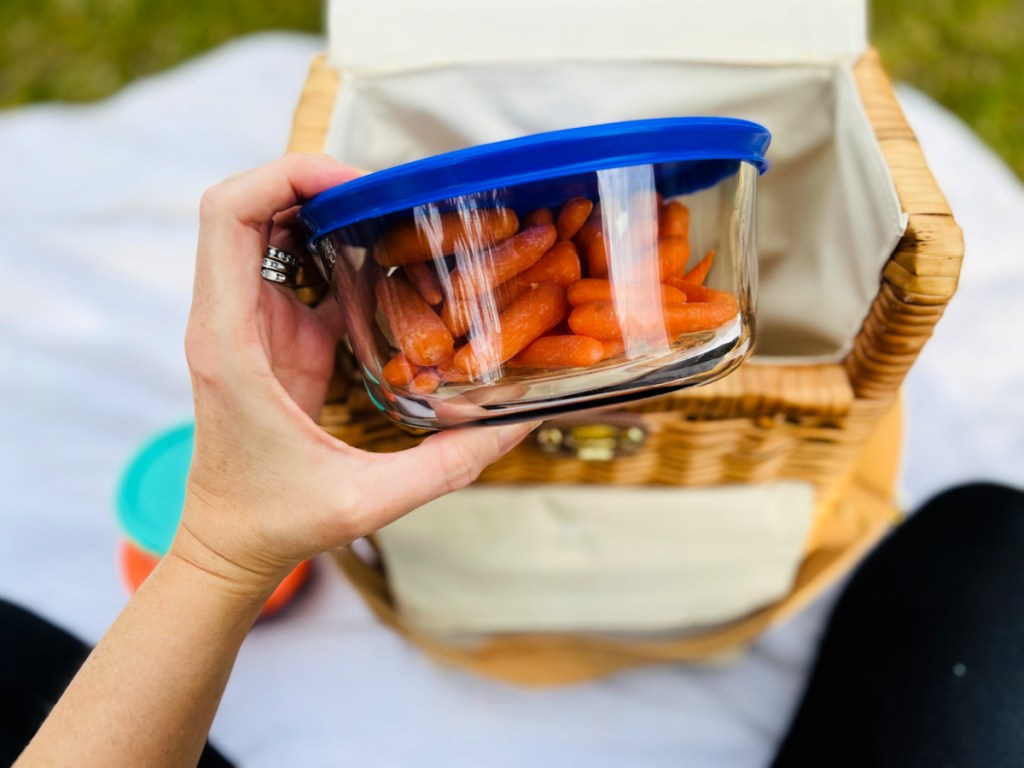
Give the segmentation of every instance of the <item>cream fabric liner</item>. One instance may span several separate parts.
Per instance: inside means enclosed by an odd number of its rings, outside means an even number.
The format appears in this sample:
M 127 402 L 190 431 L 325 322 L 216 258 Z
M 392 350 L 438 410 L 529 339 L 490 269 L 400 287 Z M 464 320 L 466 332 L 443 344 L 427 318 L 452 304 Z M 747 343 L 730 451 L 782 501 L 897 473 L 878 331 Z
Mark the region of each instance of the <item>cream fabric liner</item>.
M 347 0 L 331 5 L 331 58 L 342 71 L 343 81 L 325 151 L 369 171 L 462 147 L 547 130 L 626 119 L 696 114 L 729 115 L 756 120 L 772 130 L 771 170 L 762 177 L 758 197 L 760 276 L 757 355 L 806 363 L 838 360 L 848 351 L 878 289 L 880 269 L 906 227 L 892 180 L 859 102 L 849 66 L 850 58 L 864 46 L 858 32 L 843 33 L 821 50 L 820 14 L 795 3 L 789 53 L 762 51 L 759 58 L 779 63 L 769 66 L 668 59 L 671 52 L 691 54 L 682 45 L 672 49 L 660 35 L 648 43 L 634 30 L 617 33 L 619 3 L 589 2 L 586 57 L 578 46 L 579 35 L 562 34 L 567 43 L 560 48 L 546 38 L 499 34 L 505 14 L 494 4 L 456 0 L 427 4 Z M 748 39 L 724 34 L 721 16 L 737 9 L 737 2 L 722 3 L 713 13 L 702 3 L 681 2 L 629 5 L 645 29 L 701 30 L 700 19 L 715 51 L 740 53 Z M 548 12 L 515 6 L 521 17 L 546 19 L 550 26 L 580 7 L 576 2 L 552 2 Z M 849 22 L 860 3 L 821 2 Z M 423 29 L 444 30 L 445 55 Z M 809 40 L 820 41 L 804 52 L 798 45 Z M 428 27 L 417 21 L 430 7 Z M 388 41 L 380 49 L 363 38 Z M 781 19 L 786 9 L 772 6 Z
M 376 535 L 397 604 L 409 623 L 439 635 L 515 631 L 653 632 L 726 621 L 786 595 L 802 555 L 812 516 L 813 488 L 803 483 L 781 482 L 767 485 L 684 491 L 660 488 L 475 486 L 424 506 Z

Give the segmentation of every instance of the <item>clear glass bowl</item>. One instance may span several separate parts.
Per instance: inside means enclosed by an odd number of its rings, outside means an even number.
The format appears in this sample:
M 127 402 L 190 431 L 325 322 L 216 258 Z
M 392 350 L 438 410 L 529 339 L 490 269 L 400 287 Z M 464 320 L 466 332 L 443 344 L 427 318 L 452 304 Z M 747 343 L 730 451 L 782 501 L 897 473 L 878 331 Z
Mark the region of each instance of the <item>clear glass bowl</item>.
M 431 429 L 535 419 L 649 397 L 717 379 L 737 367 L 752 349 L 757 275 L 753 202 L 769 134 L 756 124 L 720 118 L 671 118 L 575 129 L 462 150 L 372 174 L 323 193 L 304 207 L 301 215 L 313 232 L 311 244 L 343 310 L 349 341 L 372 399 L 387 416 L 407 426 Z

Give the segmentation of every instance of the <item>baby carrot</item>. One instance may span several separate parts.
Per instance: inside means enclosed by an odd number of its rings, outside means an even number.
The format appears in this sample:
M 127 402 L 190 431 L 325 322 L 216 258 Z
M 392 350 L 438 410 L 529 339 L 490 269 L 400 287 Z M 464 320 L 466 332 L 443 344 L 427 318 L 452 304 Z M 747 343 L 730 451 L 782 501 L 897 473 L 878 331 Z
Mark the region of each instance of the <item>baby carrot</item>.
M 677 201 L 671 201 L 659 209 L 659 238 L 678 237 L 688 237 L 689 209 Z
M 595 204 L 590 215 L 584 224 L 577 233 L 574 238 L 577 245 L 581 250 L 585 250 L 592 239 L 597 235 L 603 233 L 603 225 L 600 206 Z
M 601 342 L 593 338 L 576 335 L 559 335 L 557 336 L 543 336 L 535 340 L 509 361 L 509 365 L 536 368 L 585 367 L 595 364 L 604 358 L 606 352 Z
M 403 268 L 408 279 L 423 299 L 430 305 L 438 305 L 442 300 L 443 296 L 437 275 L 429 264 L 421 262 L 406 264 Z
M 439 366 L 435 369 L 440 376 L 442 381 L 448 383 L 462 383 L 470 380 L 470 376 L 465 372 L 455 366 L 453 361 Z
M 658 246 L 658 255 L 661 278 L 664 280 L 684 269 L 689 258 L 690 250 L 688 240 L 682 237 L 670 237 L 659 241 Z
M 474 309 L 484 317 L 482 309 L 488 302 L 493 302 L 494 310 L 496 314 L 501 312 L 526 290 L 528 286 L 513 279 L 499 286 L 491 292 L 466 300 L 451 299 L 443 304 L 441 312 L 441 318 L 454 337 L 463 336 L 468 332 L 473 322 L 474 314 Z
M 439 386 L 441 382 L 441 377 L 435 369 L 431 368 L 422 368 L 409 384 L 409 389 L 418 394 L 429 394 L 435 391 Z
M 575 245 L 571 241 L 557 242 L 537 263 L 522 272 L 514 278 L 515 282 L 525 286 L 541 282 L 554 282 L 565 287 L 581 278 L 581 270 L 579 258 Z
M 665 305 L 666 329 L 669 335 L 673 337 L 686 333 L 713 329 L 722 325 L 735 318 L 738 312 L 738 302 L 732 294 L 721 293 L 721 300 L 670 305 Z
M 600 278 L 584 278 L 569 286 L 567 292 L 567 299 L 570 305 L 575 306 L 600 301 L 612 301 L 611 284 L 609 280 Z
M 616 315 L 614 305 L 610 302 L 592 302 L 574 307 L 569 316 L 569 324 L 574 333 L 594 338 L 602 341 L 622 338 L 622 331 Z
M 567 308 L 564 289 L 556 284 L 545 282 L 531 287 L 501 314 L 498 328 L 489 329 L 460 349 L 455 356 L 454 363 L 456 367 L 475 377 L 509 360 L 546 331 L 557 324 L 565 315 Z
M 515 212 L 509 209 L 497 208 L 454 211 L 420 219 L 411 218 L 398 221 L 391 225 L 374 247 L 374 257 L 382 266 L 389 267 L 428 261 L 440 256 L 454 253 L 456 243 L 462 243 L 468 248 L 484 248 L 502 242 L 513 235 L 520 227 Z
M 384 381 L 392 386 L 404 386 L 409 384 L 416 376 L 416 368 L 409 361 L 403 353 L 397 353 L 382 369 L 382 377 Z
M 614 300 L 614 292 L 610 280 L 589 278 L 576 281 L 569 286 L 567 292 L 567 298 L 570 305 L 575 306 L 595 302 L 609 302 Z M 661 284 L 661 300 L 666 303 L 684 303 L 688 300 L 686 293 L 670 285 Z M 621 290 L 629 290 L 629 286 L 619 286 Z
M 555 220 L 552 211 L 546 208 L 541 208 L 532 212 L 525 217 L 522 222 L 523 229 L 544 224 L 554 224 Z
M 605 340 L 601 342 L 604 352 L 604 359 L 608 359 L 623 354 L 625 351 L 625 345 L 623 340 L 620 337 L 619 339 Z
M 688 297 L 686 293 L 681 291 L 673 286 L 666 284 L 662 284 L 661 288 L 662 292 L 662 301 L 666 304 L 679 304 L 688 302 Z
M 731 298 L 731 302 L 725 300 L 712 302 L 690 302 L 683 304 L 665 304 L 662 308 L 666 332 L 673 338 L 684 333 L 708 330 L 724 324 L 737 315 L 738 303 L 730 294 L 722 294 Z M 604 341 L 622 338 L 622 332 L 613 304 L 609 302 L 595 302 L 575 307 L 569 317 L 569 325 L 575 333 L 590 336 Z
M 694 268 L 685 274 L 682 278 L 685 282 L 701 285 L 703 284 L 709 272 L 713 262 L 715 253 L 713 248 L 705 256 Z
M 398 277 L 382 277 L 376 285 L 376 296 L 379 307 L 383 313 L 396 343 L 412 364 L 423 366 L 433 366 L 450 360 L 454 353 L 454 341 L 452 335 L 441 319 L 406 281 Z
M 588 276 L 592 278 L 607 278 L 609 273 L 608 260 L 604 238 L 603 234 L 599 233 L 590 239 L 585 247 L 588 271 Z
M 686 281 L 681 278 L 670 278 L 666 283 L 685 293 L 689 302 L 716 303 L 731 306 L 737 306 L 736 297 L 729 293 Z
M 571 240 L 581 229 L 593 210 L 593 202 L 583 197 L 577 197 L 569 200 L 562 207 L 555 223 L 557 231 L 558 241 Z
M 464 301 L 503 283 L 536 263 L 555 244 L 556 232 L 554 225 L 540 225 L 525 230 L 492 249 L 474 257 L 474 262 L 467 271 L 457 268 L 451 272 L 451 289 L 453 299 Z

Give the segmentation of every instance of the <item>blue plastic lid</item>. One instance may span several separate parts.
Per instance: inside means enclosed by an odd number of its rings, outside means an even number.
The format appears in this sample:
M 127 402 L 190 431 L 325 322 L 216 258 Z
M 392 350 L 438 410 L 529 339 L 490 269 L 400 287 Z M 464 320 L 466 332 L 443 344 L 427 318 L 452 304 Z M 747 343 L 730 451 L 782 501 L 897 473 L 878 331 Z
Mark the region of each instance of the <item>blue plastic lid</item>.
M 763 172 L 770 134 L 763 126 L 745 120 L 709 117 L 676 117 L 623 122 L 556 131 L 462 149 L 372 173 L 324 191 L 302 207 L 300 216 L 312 233 L 313 239 L 350 224 L 469 194 L 493 190 L 513 190 L 547 180 L 578 178 L 568 186 L 586 186 L 579 176 L 611 168 L 670 163 L 670 170 L 656 174 L 660 192 L 675 195 L 706 187 L 735 172 L 738 162 L 750 162 Z M 535 192 L 499 204 L 522 208 L 545 203 Z
M 117 516 L 126 537 L 138 546 L 154 555 L 161 556 L 166 554 L 177 529 L 185 499 L 186 485 L 193 452 L 194 424 L 188 424 L 161 433 L 148 442 L 132 460 L 122 476 L 116 498 Z

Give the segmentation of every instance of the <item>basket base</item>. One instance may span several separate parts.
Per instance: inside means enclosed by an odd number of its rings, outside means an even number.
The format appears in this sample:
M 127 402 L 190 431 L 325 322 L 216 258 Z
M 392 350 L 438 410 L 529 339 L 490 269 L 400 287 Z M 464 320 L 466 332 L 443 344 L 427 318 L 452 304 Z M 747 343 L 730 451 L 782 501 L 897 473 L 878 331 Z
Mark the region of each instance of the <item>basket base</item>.
M 627 668 L 660 662 L 681 661 L 692 662 L 727 657 L 753 642 L 760 633 L 792 616 L 853 568 L 900 516 L 894 500 L 903 417 L 898 400 L 882 420 L 849 474 L 835 494 L 819 499 L 815 525 L 808 539 L 807 553 L 787 598 L 737 620 L 701 632 L 666 641 L 645 641 L 563 634 L 529 634 L 496 636 L 472 648 L 452 646 L 407 625 L 396 609 L 380 567 L 366 563 L 349 548 L 335 553 L 336 562 L 381 622 L 398 632 L 433 658 L 494 679 L 525 686 L 546 686 L 568 684 L 599 678 Z

